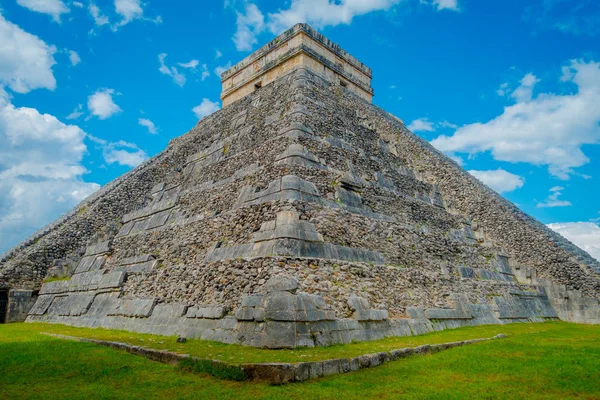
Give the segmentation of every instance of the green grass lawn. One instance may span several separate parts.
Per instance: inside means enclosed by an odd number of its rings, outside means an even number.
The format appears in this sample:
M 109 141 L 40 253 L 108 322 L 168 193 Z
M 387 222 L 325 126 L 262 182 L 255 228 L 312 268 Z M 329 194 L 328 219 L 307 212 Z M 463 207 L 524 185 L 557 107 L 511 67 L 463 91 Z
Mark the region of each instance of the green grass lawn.
M 326 398 L 345 399 L 384 398 L 417 398 L 556 399 L 569 398 L 600 399 L 600 327 L 553 322 L 542 324 L 520 324 L 466 328 L 409 338 L 400 338 L 319 349 L 271 351 L 194 341 L 176 347 L 174 339 L 114 331 L 77 329 L 57 325 L 35 324 L 0 325 L 0 399 L 63 399 L 195 398 L 204 399 L 286 398 L 299 399 Z M 298 361 L 355 355 L 426 343 L 437 343 L 477 337 L 488 337 L 500 333 L 509 334 L 509 338 L 455 348 L 434 354 L 403 359 L 375 368 L 277 387 L 246 382 L 223 381 L 204 374 L 193 374 L 120 351 L 92 344 L 67 341 L 42 335 L 38 332 L 49 332 L 122 341 L 178 351 L 231 361 L 243 356 L 248 361 Z

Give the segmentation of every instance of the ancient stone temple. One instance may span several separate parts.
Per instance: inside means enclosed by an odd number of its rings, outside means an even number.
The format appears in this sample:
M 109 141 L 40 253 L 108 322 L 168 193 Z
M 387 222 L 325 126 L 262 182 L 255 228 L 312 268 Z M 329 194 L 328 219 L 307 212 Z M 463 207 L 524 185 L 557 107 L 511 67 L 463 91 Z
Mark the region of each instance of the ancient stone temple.
M 599 324 L 600 264 L 586 253 L 517 208 L 410 131 L 401 120 L 371 104 L 371 70 L 308 26 L 300 23 L 222 74 L 224 108 L 200 121 L 191 131 L 171 141 L 166 150 L 99 190 L 72 211 L 6 254 L 0 263 L 0 293 L 20 295 L 13 320 L 39 321 L 175 335 L 272 348 L 325 345 L 419 333 L 468 325 L 557 320 Z

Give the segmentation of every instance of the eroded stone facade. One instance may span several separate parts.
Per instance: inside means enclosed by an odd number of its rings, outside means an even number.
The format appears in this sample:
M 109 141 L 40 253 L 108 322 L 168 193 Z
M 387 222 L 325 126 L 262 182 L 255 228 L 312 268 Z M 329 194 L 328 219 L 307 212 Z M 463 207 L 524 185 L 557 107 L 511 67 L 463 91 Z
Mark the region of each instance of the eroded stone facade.
M 166 150 L 95 195 L 62 220 L 1 260 L 0 281 L 9 287 L 39 288 L 49 269 L 67 279 L 44 284 L 27 320 L 95 327 L 100 326 L 170 335 L 174 334 L 270 348 L 323 345 L 418 333 L 458 326 L 558 319 L 589 323 L 599 323 L 600 266 L 594 259 L 496 194 L 407 129 L 400 120 L 375 107 L 351 91 L 301 67 L 199 122 L 192 131 L 172 141 Z

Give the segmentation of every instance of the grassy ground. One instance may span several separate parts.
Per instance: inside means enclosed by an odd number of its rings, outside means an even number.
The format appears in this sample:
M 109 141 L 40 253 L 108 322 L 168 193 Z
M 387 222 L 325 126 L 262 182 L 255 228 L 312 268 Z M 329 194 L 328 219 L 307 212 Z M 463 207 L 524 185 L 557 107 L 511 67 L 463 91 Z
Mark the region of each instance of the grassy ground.
M 272 350 L 225 344 L 217 342 L 197 340 L 189 340 L 185 343 L 176 343 L 176 337 L 169 337 L 116 330 L 79 328 L 53 324 L 21 324 L 19 330 L 27 332 L 44 332 L 96 339 L 123 342 L 163 350 L 168 350 L 183 354 L 189 354 L 200 358 L 220 360 L 232 363 L 267 362 L 297 362 L 314 361 L 338 358 L 346 358 L 383 351 L 388 351 L 405 347 L 413 347 L 425 344 L 432 344 L 479 338 L 489 338 L 501 333 L 507 334 L 520 333 L 535 333 L 553 329 L 551 324 L 533 324 L 491 325 L 463 328 L 410 337 L 400 337 L 384 339 L 374 342 L 364 342 L 331 346 L 327 347 Z
M 257 360 L 281 360 L 287 357 L 303 360 L 302 354 L 320 358 L 339 357 L 425 343 L 444 342 L 473 337 L 491 336 L 499 332 L 512 335 L 505 339 L 461 347 L 435 354 L 404 359 L 375 368 L 301 383 L 276 387 L 253 383 L 221 381 L 203 374 L 195 375 L 130 354 L 91 344 L 66 341 L 42 335 L 38 332 L 50 332 L 125 341 L 139 343 L 178 350 L 170 344 L 172 339 L 118 332 L 79 329 L 39 324 L 14 324 L 0 326 L 0 399 L 93 398 L 107 399 L 200 398 L 204 399 L 287 398 L 298 399 L 327 398 L 418 398 L 555 399 L 572 398 L 600 399 L 600 326 L 587 326 L 562 323 L 548 323 L 466 328 L 413 338 L 402 338 L 323 349 L 296 351 L 268 351 L 192 341 L 187 343 L 184 352 L 191 353 L 190 349 L 207 354 L 221 355 L 222 359 L 236 358 L 242 349 L 244 357 Z

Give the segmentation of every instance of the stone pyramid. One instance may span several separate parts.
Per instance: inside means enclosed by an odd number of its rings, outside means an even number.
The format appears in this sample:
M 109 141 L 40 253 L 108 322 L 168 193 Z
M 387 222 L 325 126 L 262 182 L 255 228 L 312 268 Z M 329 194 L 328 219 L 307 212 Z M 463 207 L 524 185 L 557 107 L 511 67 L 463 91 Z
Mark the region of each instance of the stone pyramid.
M 5 255 L 0 265 L 0 287 L 10 291 L 12 318 L 89 327 L 103 327 L 198 338 L 269 348 L 327 345 L 419 333 L 467 325 L 554 320 L 600 323 L 600 263 L 495 193 L 414 134 L 399 119 L 372 105 L 371 70 L 307 25 L 298 24 L 223 74 L 223 109 L 201 120 L 190 132 L 171 141 L 166 150 L 100 190 L 68 214 Z

